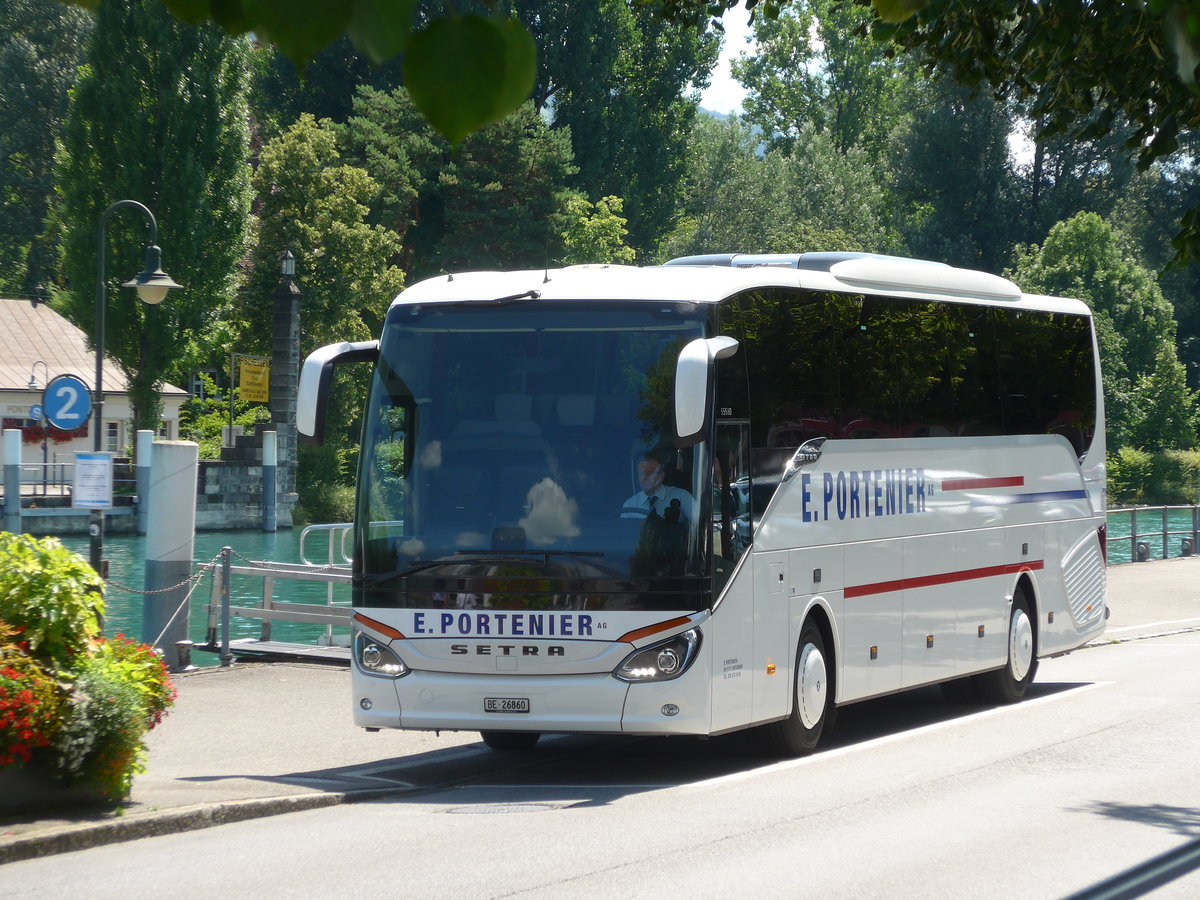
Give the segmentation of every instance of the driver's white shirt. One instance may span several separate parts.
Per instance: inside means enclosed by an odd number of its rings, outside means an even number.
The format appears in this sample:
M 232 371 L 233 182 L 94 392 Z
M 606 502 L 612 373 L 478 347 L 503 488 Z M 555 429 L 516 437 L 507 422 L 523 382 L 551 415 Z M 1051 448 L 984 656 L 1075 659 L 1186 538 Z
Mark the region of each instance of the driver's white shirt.
M 654 507 L 659 516 L 664 515 L 672 500 L 679 500 L 681 511 L 681 519 L 690 522 L 695 520 L 695 500 L 689 492 L 681 488 L 665 485 L 661 485 L 650 494 L 640 490 L 624 503 L 621 513 L 621 518 L 645 518 L 649 516 L 652 500 L 657 500 Z

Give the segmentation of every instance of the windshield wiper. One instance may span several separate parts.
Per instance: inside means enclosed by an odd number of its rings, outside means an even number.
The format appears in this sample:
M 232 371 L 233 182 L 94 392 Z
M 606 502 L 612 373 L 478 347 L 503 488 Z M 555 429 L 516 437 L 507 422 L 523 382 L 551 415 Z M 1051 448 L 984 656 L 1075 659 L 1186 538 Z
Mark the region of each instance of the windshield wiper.
M 521 293 L 485 300 L 464 300 L 453 304 L 464 306 L 486 306 L 505 305 L 538 300 L 541 296 L 541 292 L 535 289 L 531 289 Z

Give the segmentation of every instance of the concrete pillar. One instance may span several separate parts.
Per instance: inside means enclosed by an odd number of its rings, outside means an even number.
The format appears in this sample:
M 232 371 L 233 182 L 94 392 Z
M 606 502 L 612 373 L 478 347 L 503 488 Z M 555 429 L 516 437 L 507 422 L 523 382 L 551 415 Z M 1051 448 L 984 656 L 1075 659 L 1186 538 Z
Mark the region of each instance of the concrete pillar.
M 193 568 L 198 454 L 198 444 L 186 441 L 160 441 L 152 443 L 145 572 L 145 590 L 142 637 L 145 641 L 166 650 L 180 641 L 188 639 L 188 610 L 185 602 Z
M 300 361 L 300 303 L 302 294 L 293 277 L 285 274 L 280 280 L 272 296 L 273 306 L 272 333 L 272 359 L 270 381 L 270 399 L 271 421 L 275 424 L 278 437 L 277 481 L 278 493 L 294 500 L 297 460 L 296 408 Z
M 275 431 L 263 431 L 262 436 L 262 504 L 263 516 L 262 531 L 270 533 L 277 532 L 277 436 Z
M 22 532 L 21 517 L 20 467 L 21 462 L 22 434 L 19 429 L 3 429 L 3 471 L 5 496 L 3 529 L 17 535 Z
M 137 505 L 136 518 L 136 534 L 145 536 L 148 532 L 148 524 L 151 484 L 151 455 L 155 434 L 153 430 L 138 430 L 136 436 L 135 456 Z

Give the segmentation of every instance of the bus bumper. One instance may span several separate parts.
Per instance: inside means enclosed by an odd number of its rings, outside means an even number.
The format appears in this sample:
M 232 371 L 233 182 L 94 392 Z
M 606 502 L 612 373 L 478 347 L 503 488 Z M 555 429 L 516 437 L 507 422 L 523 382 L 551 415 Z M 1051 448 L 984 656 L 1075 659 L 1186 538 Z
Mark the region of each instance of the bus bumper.
M 625 683 L 605 673 L 583 675 L 480 677 L 468 675 L 416 671 L 395 681 L 367 676 L 353 672 L 354 723 L 360 727 L 424 730 L 484 730 L 556 733 L 708 734 L 711 720 L 706 681 L 697 670 L 670 681 L 636 684 Z M 488 712 L 489 707 L 527 705 L 488 703 L 495 700 L 527 701 L 528 712 Z

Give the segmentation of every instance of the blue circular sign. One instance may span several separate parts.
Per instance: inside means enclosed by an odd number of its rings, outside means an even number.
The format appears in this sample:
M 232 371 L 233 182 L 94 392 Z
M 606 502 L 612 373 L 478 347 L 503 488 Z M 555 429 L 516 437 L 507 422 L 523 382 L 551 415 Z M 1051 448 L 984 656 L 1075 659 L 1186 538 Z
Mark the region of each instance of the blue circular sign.
M 29 418 L 36 422 L 41 420 L 44 415 L 44 410 L 41 404 L 34 404 L 30 407 Z
M 46 419 L 53 427 L 66 431 L 73 431 L 86 424 L 90 415 L 92 402 L 89 389 L 80 378 L 74 375 L 59 375 L 52 379 L 44 390 L 42 405 Z

